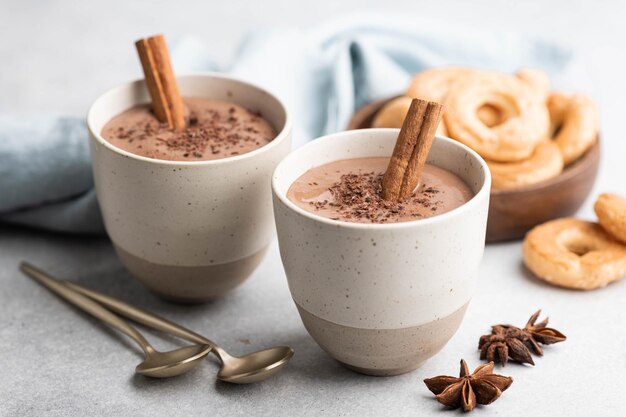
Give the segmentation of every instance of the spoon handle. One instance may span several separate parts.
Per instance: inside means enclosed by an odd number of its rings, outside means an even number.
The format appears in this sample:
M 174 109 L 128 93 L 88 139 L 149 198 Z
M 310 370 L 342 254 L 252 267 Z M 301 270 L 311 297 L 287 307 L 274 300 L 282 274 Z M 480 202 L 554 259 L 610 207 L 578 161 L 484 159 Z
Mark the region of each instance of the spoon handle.
M 126 322 L 97 303 L 77 292 L 70 289 L 58 280 L 49 275 L 43 271 L 26 262 L 22 262 L 19 267 L 21 271 L 38 282 L 49 290 L 70 303 L 95 317 L 130 337 L 146 352 L 153 350 L 147 340 L 133 327 Z
M 86 288 L 77 284 L 67 281 L 63 281 L 64 285 L 73 290 L 96 301 L 110 310 L 134 321 L 152 328 L 184 339 L 192 342 L 209 345 L 214 349 L 218 348 L 215 343 L 203 336 L 196 333 L 189 329 L 168 320 L 155 314 L 130 305 L 120 300 Z

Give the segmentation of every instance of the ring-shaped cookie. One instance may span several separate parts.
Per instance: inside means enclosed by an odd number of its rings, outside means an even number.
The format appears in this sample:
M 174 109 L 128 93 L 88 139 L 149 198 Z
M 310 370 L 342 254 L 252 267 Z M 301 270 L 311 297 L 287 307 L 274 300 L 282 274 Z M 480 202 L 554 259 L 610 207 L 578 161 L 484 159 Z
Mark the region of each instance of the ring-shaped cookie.
M 607 193 L 603 193 L 598 198 L 594 206 L 594 209 L 600 224 L 605 230 L 615 238 L 626 244 L 626 199 L 615 194 Z
M 417 74 L 413 77 L 410 85 L 406 92 L 406 96 L 432 101 L 445 104 L 447 95 L 452 85 L 457 82 L 461 82 L 469 76 L 481 73 L 487 73 L 486 71 L 475 69 L 451 66 L 428 69 Z M 486 103 L 476 110 L 477 116 L 487 127 L 492 127 L 501 123 L 515 113 L 508 108 L 508 103 L 504 102 L 496 103 Z M 437 134 L 449 136 L 443 119 Z
M 424 70 L 414 75 L 408 88 L 405 95 L 410 97 L 443 103 L 451 87 L 454 83 L 464 79 L 468 76 L 480 71 L 474 69 L 450 66 L 448 67 L 441 67 Z
M 548 98 L 550 91 L 550 81 L 549 77 L 545 71 L 537 69 L 529 68 L 523 68 L 516 73 L 516 77 L 525 82 L 544 100 Z
M 495 161 L 506 162 L 519 161 L 530 157 L 538 143 L 547 137 L 549 126 L 549 115 L 545 104 L 537 94 L 524 82 L 515 77 L 496 73 L 485 74 L 481 73 L 467 77 L 463 82 L 453 84 L 446 99 L 446 111 L 444 115 L 446 126 L 451 136 L 474 149 L 485 158 Z M 498 125 L 491 127 L 484 124 L 476 115 L 478 109 L 484 105 L 496 103 L 498 107 L 503 107 L 514 114 Z
M 536 148 L 530 158 L 516 162 L 503 162 L 487 161 L 492 177 L 492 186 L 496 189 L 510 189 L 540 182 L 556 176 L 562 172 L 564 164 L 562 156 L 557 145 L 548 140 L 543 140 Z
M 621 244 L 605 232 L 599 224 L 572 218 L 562 218 L 545 223 L 534 228 L 526 235 L 523 246 L 523 255 L 526 266 L 539 278 L 551 284 L 568 288 L 588 290 L 601 287 L 626 276 L 626 246 Z
M 547 101 L 547 105 L 550 113 L 551 123 L 553 131 L 552 135 L 554 140 L 561 150 L 566 166 L 577 159 L 591 147 L 597 139 L 599 127 L 599 119 L 597 107 L 594 101 L 584 94 L 577 94 L 567 95 L 560 93 L 551 93 Z

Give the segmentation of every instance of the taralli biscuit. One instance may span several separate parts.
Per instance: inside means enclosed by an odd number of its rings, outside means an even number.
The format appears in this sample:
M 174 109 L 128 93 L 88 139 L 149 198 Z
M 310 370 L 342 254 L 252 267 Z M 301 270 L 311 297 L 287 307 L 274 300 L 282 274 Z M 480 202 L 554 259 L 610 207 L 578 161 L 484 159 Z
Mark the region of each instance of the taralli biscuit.
M 523 246 L 523 255 L 526 266 L 539 278 L 551 284 L 568 288 L 589 290 L 605 286 L 610 283 L 626 276 L 626 247 L 615 240 L 602 229 L 598 224 L 572 218 L 562 218 L 545 223 L 534 228 L 526 235 Z
M 453 83 L 461 81 L 471 75 L 482 72 L 480 70 L 452 66 L 448 67 L 435 68 L 423 71 L 414 76 L 409 87 L 406 92 L 406 96 L 443 103 Z M 503 113 L 500 109 L 489 104 L 486 104 L 477 110 L 477 116 L 484 124 L 490 127 L 497 125 L 506 119 L 507 115 Z M 448 136 L 445 126 L 445 121 L 442 121 L 437 133 L 443 135 Z
M 444 67 L 428 69 L 417 74 L 413 77 L 410 85 L 405 94 L 410 97 L 422 99 L 436 102 L 443 103 L 453 83 L 466 78 L 466 77 L 479 71 L 468 68 L 449 66 L 451 67 Z
M 372 123 L 372 127 L 377 128 L 401 128 L 408 111 L 411 104 L 412 98 L 407 96 L 402 96 L 388 102 L 376 115 Z M 440 123 L 437 129 L 436 135 L 448 136 L 444 123 Z
M 550 137 L 553 138 L 563 123 L 565 113 L 570 105 L 569 96 L 563 93 L 552 92 L 548 97 L 546 103 L 549 111 L 550 119 Z
M 493 188 L 502 189 L 510 189 L 540 182 L 556 176 L 562 172 L 564 164 L 562 156 L 557 145 L 548 140 L 543 140 L 537 147 L 529 159 L 517 162 L 501 162 L 487 161 L 492 177 L 492 184 Z
M 516 73 L 516 77 L 525 82 L 539 95 L 545 100 L 548 98 L 550 91 L 550 80 L 546 72 L 538 69 L 525 68 L 520 70 Z
M 576 160 L 596 142 L 598 133 L 599 127 L 599 119 L 597 107 L 594 101 L 590 98 L 582 94 L 577 94 L 567 95 L 560 93 L 552 93 L 549 97 L 547 103 L 553 127 L 553 138 L 561 150 L 566 165 Z
M 600 224 L 605 230 L 615 238 L 626 244 L 626 199 L 615 194 L 603 193 L 598 198 L 594 206 L 594 209 Z
M 549 130 L 549 115 L 544 102 L 526 83 L 513 76 L 495 73 L 471 75 L 461 82 L 453 84 L 446 99 L 446 110 L 444 117 L 448 131 L 453 138 L 471 147 L 485 158 L 495 161 L 507 162 L 518 161 L 529 158 L 540 141 L 546 138 Z M 509 116 L 504 122 L 492 127 L 485 125 L 477 116 L 477 110 L 486 104 L 494 105 Z

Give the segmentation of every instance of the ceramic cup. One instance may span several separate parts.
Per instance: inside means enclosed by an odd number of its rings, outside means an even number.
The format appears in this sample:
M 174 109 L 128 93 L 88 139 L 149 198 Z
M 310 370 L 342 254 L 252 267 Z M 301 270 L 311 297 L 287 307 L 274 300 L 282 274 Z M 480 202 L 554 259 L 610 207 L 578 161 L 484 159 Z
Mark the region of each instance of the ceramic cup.
M 317 139 L 291 153 L 276 167 L 272 184 L 275 216 L 281 256 L 291 293 L 307 331 L 326 352 L 351 369 L 370 375 L 395 375 L 413 370 L 441 349 L 457 330 L 470 300 L 484 248 L 491 176 L 484 160 L 469 148 L 448 138 L 436 137 L 427 161 L 458 174 L 476 194 L 469 202 L 449 212 L 426 219 L 407 222 L 380 224 L 363 224 L 335 221 L 318 216 L 297 206 L 287 198 L 287 191 L 294 181 L 311 168 L 337 160 L 362 157 L 390 156 L 399 132 L 395 129 L 366 129 L 342 132 Z
M 87 119 L 90 136 L 90 148 L 97 194 L 106 229 L 119 257 L 128 270 L 150 289 L 163 297 L 180 301 L 197 302 L 220 296 L 243 282 L 259 264 L 274 234 L 270 185 L 271 174 L 278 163 L 290 150 L 291 124 L 286 108 L 278 99 L 263 89 L 242 81 L 222 75 L 206 73 L 178 77 L 179 87 L 183 96 L 202 97 L 231 101 L 261 114 L 278 132 L 277 137 L 268 144 L 248 153 L 219 160 L 186 162 L 159 160 L 136 155 L 113 146 L 100 135 L 103 126 L 113 117 L 125 110 L 138 104 L 150 102 L 143 80 L 135 81 L 109 91 L 97 99 L 90 109 Z

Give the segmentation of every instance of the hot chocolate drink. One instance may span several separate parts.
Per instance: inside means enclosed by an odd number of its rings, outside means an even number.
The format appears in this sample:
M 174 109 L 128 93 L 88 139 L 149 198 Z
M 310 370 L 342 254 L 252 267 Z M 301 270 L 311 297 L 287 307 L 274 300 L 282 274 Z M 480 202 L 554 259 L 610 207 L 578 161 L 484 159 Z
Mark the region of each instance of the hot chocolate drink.
M 178 161 L 193 161 L 221 159 L 250 152 L 272 141 L 276 135 L 276 131 L 261 115 L 236 104 L 224 101 L 202 98 L 186 98 L 187 118 L 186 128 L 175 129 L 157 120 L 147 104 L 133 107 L 114 117 L 103 128 L 101 134 L 108 142 L 131 153 L 151 158 Z
M 371 375 L 395 375 L 415 369 L 442 348 L 458 328 L 472 295 L 483 251 L 489 200 L 490 177 L 486 163 L 476 154 L 457 142 L 447 138 L 436 137 L 428 153 L 399 140 L 399 131 L 392 129 L 359 129 L 334 134 L 317 139 L 294 151 L 280 162 L 273 175 L 274 209 L 280 252 L 291 294 L 306 329 L 323 350 L 349 368 Z M 417 166 L 412 159 L 396 157 L 416 154 L 432 164 Z M 387 181 L 395 170 L 403 166 L 405 173 L 399 182 Z M 408 140 L 423 139 L 424 134 L 409 131 Z M 395 198 L 383 198 L 385 190 L 398 191 Z M 416 182 L 405 180 L 418 177 Z
M 311 169 L 297 179 L 290 187 L 287 195 L 290 200 L 300 207 L 321 216 L 342 221 L 362 223 L 385 223 L 418 220 L 447 212 L 460 206 L 472 198 L 473 193 L 463 180 L 453 173 L 434 165 L 426 164 L 421 174 L 419 185 L 409 197 L 398 202 L 385 201 L 381 196 L 383 175 L 389 163 L 389 157 L 370 157 L 339 160 Z

